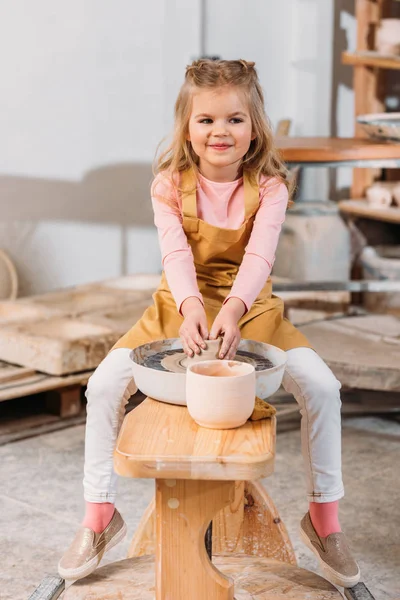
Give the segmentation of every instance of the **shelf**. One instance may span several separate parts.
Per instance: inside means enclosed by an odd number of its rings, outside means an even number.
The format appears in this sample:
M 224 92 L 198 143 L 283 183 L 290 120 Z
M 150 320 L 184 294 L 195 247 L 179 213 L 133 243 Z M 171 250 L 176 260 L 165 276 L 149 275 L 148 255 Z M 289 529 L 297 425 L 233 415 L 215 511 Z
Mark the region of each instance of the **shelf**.
M 349 163 L 353 166 L 364 166 L 358 163 L 366 162 L 366 166 L 400 167 L 400 144 L 380 142 L 366 138 L 341 138 L 319 137 L 277 137 L 276 142 L 284 162 L 300 164 L 305 163 L 311 163 L 316 166 L 325 166 L 332 164 L 338 166 Z M 383 161 L 388 161 L 387 165 L 379 164 Z
M 395 223 L 400 223 L 400 207 L 380 208 L 373 207 L 368 204 L 366 200 L 346 200 L 338 202 L 340 212 L 369 219 Z
M 342 52 L 342 63 L 347 65 L 376 67 L 386 69 L 400 70 L 400 56 L 394 56 L 382 55 L 374 51 L 359 51 L 354 53 L 348 52 Z

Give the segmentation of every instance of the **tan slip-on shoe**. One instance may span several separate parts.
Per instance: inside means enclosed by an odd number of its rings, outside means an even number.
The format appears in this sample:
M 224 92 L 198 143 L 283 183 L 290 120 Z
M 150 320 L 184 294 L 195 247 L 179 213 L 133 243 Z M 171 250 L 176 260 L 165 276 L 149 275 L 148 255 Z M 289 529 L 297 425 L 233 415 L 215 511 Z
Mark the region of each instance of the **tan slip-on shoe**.
M 80 579 L 90 574 L 96 569 L 104 554 L 118 543 L 125 537 L 127 530 L 126 525 L 116 508 L 114 514 L 110 522 L 104 531 L 100 533 L 95 533 L 92 529 L 84 527 L 80 527 L 75 537 L 70 546 L 59 562 L 58 568 L 58 572 L 61 577 L 67 580 L 75 580 Z
M 316 555 L 319 560 L 322 572 L 327 579 L 335 585 L 347 588 L 352 587 L 358 583 L 360 579 L 360 570 L 350 551 L 345 535 L 341 532 L 331 534 L 324 538 L 319 537 L 312 523 L 309 512 L 302 519 L 300 527 L 300 535 L 302 540 L 312 552 Z

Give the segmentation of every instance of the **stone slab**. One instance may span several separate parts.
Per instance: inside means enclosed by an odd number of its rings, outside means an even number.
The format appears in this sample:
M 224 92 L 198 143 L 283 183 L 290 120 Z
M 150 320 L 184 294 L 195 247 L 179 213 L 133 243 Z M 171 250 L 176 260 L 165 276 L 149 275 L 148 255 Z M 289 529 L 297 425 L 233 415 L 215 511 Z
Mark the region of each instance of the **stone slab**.
M 353 388 L 388 391 L 400 391 L 400 319 L 390 315 L 369 315 L 367 316 L 348 317 L 317 323 L 309 324 L 301 327 L 301 331 L 305 334 L 315 349 L 327 363 L 344 386 Z
M 100 286 L 108 289 L 125 290 L 138 292 L 142 291 L 146 292 L 151 291 L 155 291 L 160 282 L 161 276 L 160 274 L 135 274 L 111 279 L 100 282 Z
M 44 320 L 3 326 L 0 331 L 0 360 L 31 368 L 52 375 L 61 375 L 93 369 L 97 366 L 121 335 L 112 328 L 67 317 L 56 317 Z
M 146 298 L 150 300 L 152 292 L 152 290 L 136 290 L 107 287 L 100 284 L 94 284 L 90 286 L 84 286 L 31 297 L 23 301 L 26 306 L 38 307 L 45 308 L 50 311 L 56 311 L 60 314 L 76 317 L 96 311 L 114 308 Z
M 7 323 L 43 319 L 50 316 L 63 315 L 62 311 L 51 309 L 45 306 L 36 305 L 31 302 L 27 302 L 19 300 L 11 301 L 12 300 L 0 302 L 0 325 Z
M 49 293 L 0 302 L 0 324 L 5 323 L 43 319 L 54 316 L 77 316 L 103 310 L 111 310 L 123 305 L 140 301 L 149 300 L 160 282 L 160 274 L 139 274 L 76 286 Z
M 323 290 L 319 291 L 282 291 L 275 293 L 284 301 L 286 309 L 295 307 L 300 308 L 304 308 L 326 310 L 333 311 L 331 310 L 345 309 L 351 303 L 351 293 L 347 291 L 330 291 Z M 276 276 L 272 276 L 272 284 L 285 283 L 290 283 L 290 279 Z
M 125 305 L 121 307 L 113 308 L 94 312 L 84 315 L 80 319 L 81 321 L 95 324 L 110 328 L 121 336 L 131 328 L 142 315 L 148 306 L 152 303 L 151 298 L 143 298 L 138 300 L 131 304 Z
M 149 275 L 144 274 L 116 278 L 97 283 L 89 284 L 9 302 L 0 302 L 0 360 L 31 368 L 47 374 L 58 376 L 94 369 L 105 356 L 119 337 L 132 327 L 151 303 L 151 298 L 160 280 L 160 275 Z

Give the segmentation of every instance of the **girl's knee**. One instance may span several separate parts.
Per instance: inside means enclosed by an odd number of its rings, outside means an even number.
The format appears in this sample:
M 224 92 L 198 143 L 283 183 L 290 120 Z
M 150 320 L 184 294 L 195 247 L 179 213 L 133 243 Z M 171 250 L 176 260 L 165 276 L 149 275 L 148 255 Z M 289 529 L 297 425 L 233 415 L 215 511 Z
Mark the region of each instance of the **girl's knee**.
M 119 373 L 114 373 L 108 370 L 97 368 L 88 381 L 86 392 L 85 394 L 87 399 L 88 406 L 94 403 L 98 405 L 103 403 L 108 404 L 112 404 L 121 400 L 125 386 Z
M 327 396 L 336 396 L 340 397 L 341 384 L 335 376 L 332 371 L 328 370 L 324 373 L 314 375 L 311 385 L 321 394 Z
M 323 402 L 326 398 L 333 402 L 336 400 L 340 403 L 340 392 L 341 384 L 328 366 L 314 351 L 308 348 L 300 348 L 288 351 L 288 360 L 283 382 L 285 389 L 297 396 L 301 395 L 305 400 L 312 399 Z
M 316 412 L 323 410 L 340 410 L 341 404 L 341 399 L 340 394 L 341 384 L 331 371 L 328 369 L 323 373 L 313 373 L 308 377 L 304 387 L 303 394 L 306 404 Z
M 133 380 L 131 362 L 129 356 L 130 351 L 126 349 L 119 349 L 111 352 L 100 364 L 89 379 L 87 385 L 86 396 L 89 406 L 94 400 L 97 404 L 103 401 L 107 403 L 111 403 L 121 401 L 127 391 L 131 392 L 136 387 Z
M 85 394 L 87 399 L 88 405 L 94 400 L 104 395 L 108 396 L 111 390 L 112 385 L 110 385 L 110 378 L 105 374 L 98 368 L 94 372 L 89 379 L 87 384 L 87 388 Z

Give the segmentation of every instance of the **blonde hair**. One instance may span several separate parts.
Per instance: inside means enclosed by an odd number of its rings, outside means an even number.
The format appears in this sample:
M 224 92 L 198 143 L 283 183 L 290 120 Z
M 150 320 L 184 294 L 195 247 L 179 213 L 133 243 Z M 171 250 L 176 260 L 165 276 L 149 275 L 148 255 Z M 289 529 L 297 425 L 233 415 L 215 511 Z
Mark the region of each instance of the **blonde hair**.
M 233 86 L 240 89 L 244 94 L 247 101 L 255 138 L 251 141 L 250 146 L 242 161 L 241 165 L 248 174 L 253 182 L 258 182 L 261 174 L 270 177 L 275 177 L 286 185 L 290 195 L 293 186 L 289 179 L 287 170 L 281 158 L 275 145 L 273 132 L 264 108 L 264 97 L 255 67 L 255 63 L 242 60 L 220 60 L 200 59 L 187 66 L 185 80 L 176 99 L 173 137 L 169 146 L 155 161 L 155 173 L 165 172 L 171 175 L 190 169 L 198 173 L 198 158 L 187 138 L 192 107 L 192 96 L 196 89 L 213 89 L 225 86 Z

